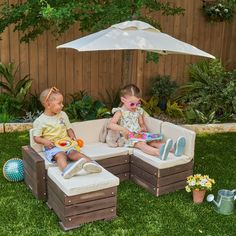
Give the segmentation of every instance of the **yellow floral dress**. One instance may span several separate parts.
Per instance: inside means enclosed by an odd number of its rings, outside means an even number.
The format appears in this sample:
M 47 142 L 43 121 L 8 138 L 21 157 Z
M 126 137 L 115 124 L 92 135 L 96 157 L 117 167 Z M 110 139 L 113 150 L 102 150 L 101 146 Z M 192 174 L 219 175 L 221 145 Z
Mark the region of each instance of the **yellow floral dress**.
M 117 107 L 119 108 L 113 108 L 112 111 L 113 114 L 120 110 L 121 114 L 121 117 L 118 124 L 123 127 L 127 129 L 132 132 L 140 132 L 141 130 L 141 128 L 139 124 L 139 117 L 145 115 L 149 115 L 140 107 L 136 107 L 138 108 L 134 111 L 125 110 L 121 107 Z M 126 140 L 125 146 L 129 147 L 133 147 L 135 143 L 139 142 L 138 141 L 130 140 Z

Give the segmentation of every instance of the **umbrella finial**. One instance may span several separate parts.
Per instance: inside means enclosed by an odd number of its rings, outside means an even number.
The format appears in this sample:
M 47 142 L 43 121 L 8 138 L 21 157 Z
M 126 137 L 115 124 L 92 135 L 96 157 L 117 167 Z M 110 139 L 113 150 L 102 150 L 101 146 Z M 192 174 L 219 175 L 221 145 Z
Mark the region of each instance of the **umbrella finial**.
M 138 15 L 134 13 L 133 15 L 132 13 L 131 20 L 138 20 Z

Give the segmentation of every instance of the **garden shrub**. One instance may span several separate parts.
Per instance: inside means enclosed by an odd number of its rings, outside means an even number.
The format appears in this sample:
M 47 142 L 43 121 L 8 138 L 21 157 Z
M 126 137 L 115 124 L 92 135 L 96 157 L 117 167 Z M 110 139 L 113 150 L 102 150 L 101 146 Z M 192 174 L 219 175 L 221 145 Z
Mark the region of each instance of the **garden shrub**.
M 112 89 L 110 90 L 106 89 L 105 92 L 106 90 L 106 96 L 105 96 L 101 93 L 99 94 L 101 98 L 103 103 L 106 105 L 109 110 L 113 110 L 111 109 L 117 107 L 120 105 L 120 89 L 114 90 L 116 89 Z
M 73 96 L 73 101 L 66 106 L 65 110 L 72 121 L 80 120 L 78 121 L 90 120 L 109 117 L 111 116 L 109 109 L 100 101 L 99 100 L 95 100 L 84 91 L 80 91 L 80 92 L 74 95 Z
M 162 75 L 158 75 L 155 77 L 151 78 L 150 83 L 150 94 L 153 96 L 157 97 L 159 102 L 158 101 L 158 106 L 160 107 L 162 111 L 165 111 L 167 107 L 167 102 L 176 91 L 178 87 L 177 83 L 174 81 L 172 81 L 169 75 L 165 75 L 161 76 Z
M 157 97 L 153 96 L 149 99 L 145 100 L 146 99 L 141 99 L 142 103 L 142 108 L 151 116 L 156 116 L 160 114 L 161 112 L 160 108 L 158 106 L 158 102 L 159 102 Z
M 224 68 L 219 60 L 211 60 L 209 61 L 201 61 L 197 63 L 190 65 L 188 70 L 190 78 L 189 82 L 185 85 L 180 88 L 180 94 L 179 99 L 183 102 L 187 104 L 194 112 L 196 116 L 196 120 L 198 119 L 197 117 L 206 117 L 203 119 L 206 124 L 211 118 L 211 120 L 224 121 L 228 120 L 233 119 L 236 113 L 236 72 L 227 72 Z M 214 114 L 214 118 L 213 116 L 209 114 Z M 208 117 L 210 119 L 204 119 Z
M 174 101 L 175 102 L 171 102 L 169 99 L 167 102 L 166 115 L 167 115 L 171 118 L 182 118 L 184 117 L 183 108 L 183 107 L 176 102 Z

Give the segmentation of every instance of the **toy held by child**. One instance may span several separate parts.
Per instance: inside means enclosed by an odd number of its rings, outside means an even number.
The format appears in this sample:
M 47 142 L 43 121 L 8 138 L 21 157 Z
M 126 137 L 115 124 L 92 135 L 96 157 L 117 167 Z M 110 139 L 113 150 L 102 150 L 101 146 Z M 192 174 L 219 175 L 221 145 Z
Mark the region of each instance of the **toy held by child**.
M 97 173 L 102 171 L 102 167 L 83 154 L 79 152 L 78 142 L 76 138 L 70 122 L 68 117 L 65 112 L 62 111 L 63 105 L 63 96 L 57 88 L 53 87 L 51 89 L 47 89 L 42 92 L 40 96 L 40 100 L 44 108 L 44 112 L 34 121 L 33 126 L 33 134 L 35 142 L 44 146 L 44 150 L 46 159 L 50 162 L 56 162 L 62 171 L 62 176 L 66 179 L 70 178 L 76 174 L 82 169 L 90 173 Z M 67 160 L 72 161 L 67 164 Z
M 114 107 L 112 111 L 114 114 L 107 127 L 112 130 L 120 132 L 126 139 L 125 146 L 137 148 L 141 150 L 145 153 L 158 157 L 162 160 L 167 160 L 169 152 L 172 151 L 176 156 L 180 156 L 183 154 L 186 142 L 184 137 L 179 137 L 172 148 L 173 143 L 173 139 L 167 139 L 165 143 L 162 142 L 161 135 L 155 134 L 148 134 L 144 120 L 144 116 L 148 114 L 141 108 L 140 97 L 140 91 L 138 87 L 133 84 L 129 84 L 122 89 L 120 93 L 121 107 L 115 108 Z M 156 140 L 152 140 L 153 137 Z
M 163 136 L 160 134 L 151 133 L 145 132 L 140 132 L 136 133 L 134 132 L 130 132 L 128 135 L 128 139 L 130 139 L 136 141 L 144 141 L 148 142 L 156 140 L 162 140 Z
M 80 151 L 80 148 L 77 142 L 77 141 L 72 140 L 67 138 L 63 139 L 62 139 L 55 141 L 55 146 L 56 146 L 64 150 L 65 151 L 69 150 L 70 148 L 74 148 L 78 151 Z

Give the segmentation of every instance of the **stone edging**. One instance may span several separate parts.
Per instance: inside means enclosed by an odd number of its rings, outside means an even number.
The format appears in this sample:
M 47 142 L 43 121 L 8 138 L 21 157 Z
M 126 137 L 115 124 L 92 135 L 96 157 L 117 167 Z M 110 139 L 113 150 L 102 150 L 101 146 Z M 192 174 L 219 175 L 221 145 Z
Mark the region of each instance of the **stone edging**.
M 194 131 L 197 133 L 215 133 L 232 132 L 236 132 L 236 123 L 222 123 L 220 124 L 201 124 L 185 125 L 181 125 L 181 126 Z
M 31 123 L 3 123 L 5 124 L 0 124 L 0 133 L 5 133 L 19 131 L 23 131 L 30 130 L 33 126 L 33 124 Z
M 183 127 L 194 131 L 197 133 L 213 133 L 232 132 L 236 132 L 236 123 L 223 123 L 221 124 L 202 124 L 184 125 L 180 125 Z M 0 133 L 8 132 L 23 131 L 29 130 L 33 127 L 32 123 L 7 123 L 3 124 L 4 123 L 0 124 Z

